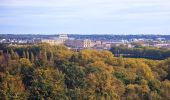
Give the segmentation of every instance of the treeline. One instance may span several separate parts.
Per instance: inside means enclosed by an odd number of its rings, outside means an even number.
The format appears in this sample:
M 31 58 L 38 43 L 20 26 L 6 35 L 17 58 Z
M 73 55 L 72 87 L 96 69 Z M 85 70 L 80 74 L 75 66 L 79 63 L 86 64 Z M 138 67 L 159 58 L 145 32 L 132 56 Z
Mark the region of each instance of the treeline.
M 80 39 L 84 39 L 99 40 L 107 41 L 120 40 L 126 40 L 139 39 L 143 38 L 144 39 L 148 39 L 157 40 L 158 38 L 162 38 L 166 40 L 170 40 L 170 35 L 105 35 L 107 34 L 103 35 L 97 35 L 99 34 L 90 35 L 80 35 L 74 34 L 76 35 L 72 34 L 68 36 L 73 38 Z
M 107 51 L 84 50 L 77 52 L 70 50 L 63 46 L 51 46 L 47 44 L 38 44 L 40 45 L 28 46 L 23 46 L 19 47 L 13 46 L 0 46 L 1 51 L 0 52 L 0 100 L 170 100 L 170 59 L 162 60 L 161 61 L 157 60 L 137 59 L 131 58 L 115 57 L 111 52 Z
M 108 34 L 102 35 L 97 34 L 91 35 L 73 34 L 69 34 L 67 35 L 71 38 L 80 39 L 84 39 L 99 40 L 107 41 L 120 40 L 125 40 L 138 39 L 145 38 L 143 39 L 148 39 L 157 40 L 158 38 L 162 38 L 166 40 L 170 40 L 170 35 L 106 35 Z M 49 35 L 35 34 L 37 35 L 33 34 L 16 34 L 18 35 L 14 34 L 0 34 L 0 39 L 27 39 L 40 38 L 47 39 L 55 37 L 59 36 L 57 35 L 59 34 L 53 35 Z
M 121 56 L 133 58 L 146 58 L 150 59 L 161 60 L 166 59 L 170 57 L 170 49 L 162 49 L 151 47 L 142 47 L 128 48 L 124 46 L 115 46 L 111 48 L 110 51 L 117 56 Z

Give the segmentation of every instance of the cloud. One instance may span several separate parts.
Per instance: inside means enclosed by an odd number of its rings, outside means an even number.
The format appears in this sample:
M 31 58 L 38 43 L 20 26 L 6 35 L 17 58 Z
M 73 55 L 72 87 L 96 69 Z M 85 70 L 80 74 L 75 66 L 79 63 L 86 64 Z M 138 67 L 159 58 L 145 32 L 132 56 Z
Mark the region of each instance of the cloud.
M 4 32 L 12 32 L 4 28 L 6 26 L 17 32 L 17 29 L 21 28 L 25 29 L 29 28 L 29 32 L 34 32 L 36 29 L 36 32 L 42 32 L 42 30 L 48 33 L 59 31 L 66 31 L 72 33 L 78 32 L 91 33 L 106 33 L 104 32 L 112 33 L 117 32 L 121 33 L 125 32 L 130 33 L 134 32 L 139 33 L 144 31 L 156 33 L 161 32 L 170 32 L 168 28 L 170 25 L 170 1 L 168 0 L 82 0 L 25 0 L 0 0 L 0 26 L 3 26 L 3 28 L 4 29 L 0 28 Z M 48 30 L 44 30 L 44 28 L 48 28 Z M 25 30 L 26 33 L 28 30 Z

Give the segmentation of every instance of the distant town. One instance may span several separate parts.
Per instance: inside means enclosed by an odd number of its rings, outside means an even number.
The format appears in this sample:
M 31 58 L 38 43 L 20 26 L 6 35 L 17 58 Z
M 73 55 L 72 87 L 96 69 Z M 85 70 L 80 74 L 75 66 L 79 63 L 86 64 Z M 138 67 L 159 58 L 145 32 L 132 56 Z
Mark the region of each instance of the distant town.
M 137 44 L 141 46 L 153 47 L 160 48 L 170 48 L 170 35 L 84 35 L 66 34 L 48 35 L 23 35 L 5 34 L 0 34 L 0 42 L 1 44 L 18 45 L 29 45 L 43 43 L 48 43 L 52 45 L 64 45 L 71 49 L 79 50 L 88 48 L 89 49 L 104 50 L 108 50 L 112 47 L 114 46 L 118 46 L 122 45 L 128 48 L 134 48 L 136 45 Z

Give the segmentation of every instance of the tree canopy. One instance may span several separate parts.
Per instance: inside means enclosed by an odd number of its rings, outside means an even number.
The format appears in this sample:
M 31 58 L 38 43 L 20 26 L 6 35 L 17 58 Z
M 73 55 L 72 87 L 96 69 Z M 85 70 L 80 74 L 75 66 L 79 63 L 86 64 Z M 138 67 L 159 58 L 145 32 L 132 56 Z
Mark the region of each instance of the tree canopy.
M 133 58 L 115 57 L 111 52 L 107 51 L 86 50 L 76 51 L 70 50 L 63 46 L 53 46 L 46 44 L 40 44 L 38 45 L 23 46 L 19 47 L 15 46 L 10 46 L 0 47 L 0 65 L 0 99 L 5 100 L 19 100 L 17 99 L 26 100 L 170 100 L 170 59 L 158 60 L 152 60 L 141 58 Z

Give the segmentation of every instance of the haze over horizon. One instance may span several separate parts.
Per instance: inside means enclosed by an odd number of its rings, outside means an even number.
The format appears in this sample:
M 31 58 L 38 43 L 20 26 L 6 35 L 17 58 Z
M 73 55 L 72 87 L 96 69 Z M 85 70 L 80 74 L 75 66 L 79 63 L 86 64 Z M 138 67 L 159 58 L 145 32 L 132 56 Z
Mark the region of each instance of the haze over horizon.
M 0 0 L 0 34 L 55 34 L 59 33 L 78 34 L 170 34 L 170 0 L 87 0 L 83 1 L 79 0 L 35 0 Z

